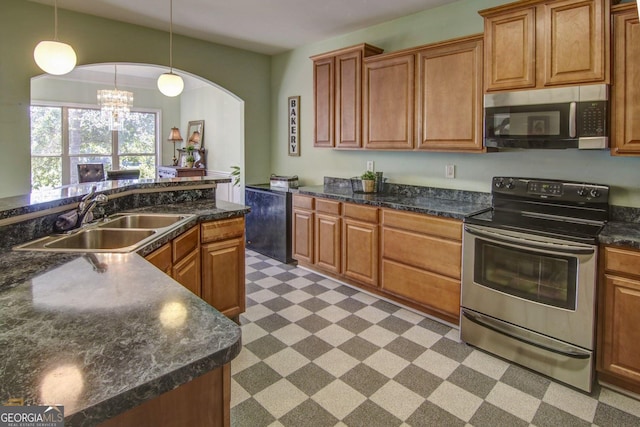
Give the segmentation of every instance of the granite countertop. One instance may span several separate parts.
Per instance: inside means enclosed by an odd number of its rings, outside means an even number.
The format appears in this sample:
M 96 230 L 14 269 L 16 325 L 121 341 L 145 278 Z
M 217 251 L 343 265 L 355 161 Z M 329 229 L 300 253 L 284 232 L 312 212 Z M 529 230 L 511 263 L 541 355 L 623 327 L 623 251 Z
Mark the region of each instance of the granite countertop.
M 58 403 L 65 405 L 65 425 L 94 425 L 187 382 L 232 360 L 241 351 L 240 327 L 142 258 L 148 248 L 143 248 L 136 253 L 120 254 L 93 254 L 3 251 L 0 257 L 0 401 L 23 397 L 25 404 Z M 245 206 L 221 202 L 214 209 L 210 199 L 192 202 L 134 209 L 138 211 L 196 213 L 193 223 L 182 226 L 191 227 L 199 222 L 244 215 L 248 210 Z M 178 234 L 168 233 L 149 245 L 162 244 Z
M 431 189 L 431 194 L 422 193 L 418 195 L 397 193 L 355 193 L 349 188 L 336 188 L 320 185 L 301 187 L 296 192 L 302 194 L 360 204 L 389 208 L 463 220 L 465 216 L 485 209 L 490 207 L 490 202 L 478 202 L 472 197 L 464 197 L 469 193 L 455 190 Z
M 607 245 L 624 246 L 640 249 L 640 223 L 615 221 L 609 221 L 599 235 L 599 243 Z

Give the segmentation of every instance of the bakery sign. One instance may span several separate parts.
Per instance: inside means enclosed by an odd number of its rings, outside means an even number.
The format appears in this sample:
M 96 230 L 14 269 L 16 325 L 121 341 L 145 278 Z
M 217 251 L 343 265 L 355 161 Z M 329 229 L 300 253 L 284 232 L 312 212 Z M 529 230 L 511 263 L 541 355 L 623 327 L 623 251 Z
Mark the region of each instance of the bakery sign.
M 289 156 L 300 156 L 299 126 L 300 124 L 299 118 L 300 108 L 300 96 L 292 96 L 288 98 L 288 152 Z

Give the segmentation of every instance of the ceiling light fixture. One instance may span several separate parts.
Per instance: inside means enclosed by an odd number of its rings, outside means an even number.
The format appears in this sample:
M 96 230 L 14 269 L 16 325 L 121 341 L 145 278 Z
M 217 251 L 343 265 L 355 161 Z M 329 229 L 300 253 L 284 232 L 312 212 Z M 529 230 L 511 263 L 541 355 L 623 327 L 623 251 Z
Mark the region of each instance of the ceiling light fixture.
M 184 85 L 183 79 L 178 75 L 173 73 L 172 60 L 172 0 L 170 0 L 170 63 L 170 72 L 162 74 L 158 79 L 157 82 L 158 89 L 165 95 L 171 97 L 177 96 L 183 91 Z
M 123 130 L 124 121 L 127 117 L 133 104 L 133 93 L 128 91 L 118 90 L 117 85 L 117 65 L 114 65 L 115 68 L 114 81 L 115 90 L 110 90 L 106 89 L 97 91 L 97 99 L 100 106 L 103 117 L 107 120 L 109 120 L 109 130 L 115 130 L 119 131 Z
M 37 65 L 44 71 L 49 74 L 56 75 L 61 75 L 66 74 L 72 70 L 76 65 L 77 57 L 73 48 L 69 45 L 58 41 L 57 33 L 58 27 L 57 0 L 54 0 L 54 40 L 45 40 L 38 43 L 34 50 L 34 58 Z

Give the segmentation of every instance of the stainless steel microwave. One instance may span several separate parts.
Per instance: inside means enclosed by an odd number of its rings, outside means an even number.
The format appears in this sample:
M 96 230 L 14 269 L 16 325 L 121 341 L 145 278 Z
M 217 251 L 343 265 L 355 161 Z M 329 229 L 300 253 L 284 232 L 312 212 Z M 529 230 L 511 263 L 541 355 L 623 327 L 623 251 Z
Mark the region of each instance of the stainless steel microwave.
M 609 91 L 607 85 L 584 85 L 568 87 L 488 94 L 484 95 L 484 143 L 486 147 L 505 148 L 556 149 L 560 148 L 603 149 L 608 147 L 609 125 L 608 109 L 609 103 Z

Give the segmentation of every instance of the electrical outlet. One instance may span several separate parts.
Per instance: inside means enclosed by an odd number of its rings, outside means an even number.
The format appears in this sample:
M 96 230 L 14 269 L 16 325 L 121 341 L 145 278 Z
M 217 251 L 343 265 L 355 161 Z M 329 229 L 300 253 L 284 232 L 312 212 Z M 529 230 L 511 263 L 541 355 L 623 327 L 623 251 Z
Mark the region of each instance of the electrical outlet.
M 366 166 L 366 170 L 369 171 L 374 172 L 374 161 L 372 160 L 368 161 L 367 160 Z
M 446 165 L 445 170 L 445 177 L 451 179 L 455 178 L 455 165 Z

